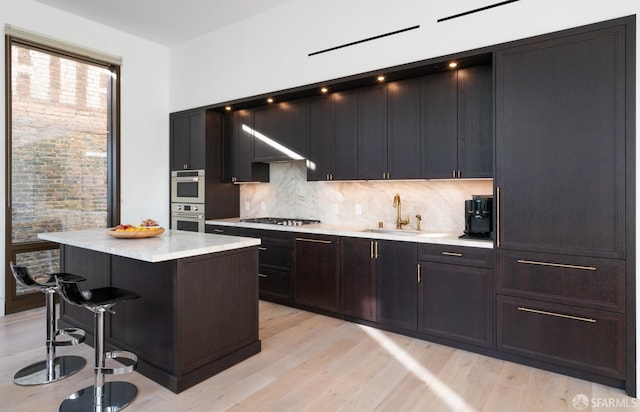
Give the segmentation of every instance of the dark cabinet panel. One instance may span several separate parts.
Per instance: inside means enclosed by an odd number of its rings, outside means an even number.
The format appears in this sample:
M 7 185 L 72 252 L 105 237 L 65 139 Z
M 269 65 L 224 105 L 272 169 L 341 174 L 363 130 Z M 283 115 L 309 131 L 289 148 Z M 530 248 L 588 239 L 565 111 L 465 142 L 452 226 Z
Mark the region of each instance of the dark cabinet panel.
M 421 136 L 421 80 L 412 79 L 389 83 L 387 90 L 388 95 L 387 108 L 387 125 L 388 129 L 387 152 L 387 171 L 389 179 L 407 179 L 420 178 Z
M 383 179 L 387 170 L 387 89 L 385 84 L 376 86 L 360 89 L 358 93 L 358 114 L 357 112 L 358 126 L 357 153 L 358 153 L 357 170 L 358 179 Z
M 253 161 L 259 162 L 300 160 L 308 156 L 308 109 L 307 100 L 294 100 L 260 107 L 254 109 L 254 127 L 255 131 Z
M 493 177 L 493 79 L 492 65 L 481 65 L 458 70 L 458 163 L 459 177 L 488 178 Z
M 485 347 L 492 348 L 494 343 L 494 294 L 493 269 L 429 262 L 420 262 L 421 273 L 419 287 L 419 312 L 418 328 L 420 332 Z
M 457 168 L 457 124 L 458 120 L 457 113 L 457 75 L 455 71 L 450 71 L 427 76 L 423 78 L 422 89 L 422 157 L 422 176 L 426 178 L 452 178 Z
M 422 83 L 422 177 L 427 178 L 489 178 L 493 176 L 493 86 L 491 65 L 480 65 L 448 72 L 440 73 L 424 77 Z
M 333 157 L 334 162 L 333 167 L 332 180 L 356 180 L 358 176 L 358 93 L 357 89 L 349 91 L 333 93 L 332 97 L 334 108 L 334 134 Z
M 342 290 L 342 314 L 370 321 L 376 321 L 376 308 L 375 304 L 376 298 L 375 267 L 374 253 L 376 240 L 356 238 L 341 238 L 341 268 Z
M 392 241 L 377 241 L 376 260 L 376 317 L 378 323 L 414 331 L 417 329 L 417 247 L 415 243 Z
M 625 326 L 624 315 L 608 312 L 547 303 L 531 300 L 499 296 L 497 300 L 497 347 L 502 351 L 619 379 L 624 377 L 625 367 L 624 358 Z
M 294 302 L 317 309 L 335 312 L 339 311 L 339 247 L 338 238 L 331 236 L 305 234 L 296 237 L 294 245 L 295 266 L 294 275 Z
M 501 50 L 496 53 L 496 184 L 499 188 L 499 246 L 509 249 L 617 258 L 625 258 L 625 65 L 624 28 L 614 27 Z
M 196 169 L 205 169 L 206 165 L 206 112 L 203 110 L 199 111 L 171 115 L 170 119 L 171 127 L 171 170 Z
M 309 153 L 307 167 L 307 181 L 319 181 L 330 180 L 329 176 L 334 172 L 333 167 L 334 133 L 332 96 L 323 96 L 316 98 L 309 99 Z
M 225 113 L 223 121 L 223 139 L 225 158 L 223 173 L 224 180 L 230 182 L 249 182 L 254 181 L 269 182 L 269 167 L 267 163 L 261 163 L 253 162 L 253 137 L 250 132 L 253 128 L 253 111 L 246 109 Z
M 418 247 L 418 256 L 419 260 L 457 265 L 472 266 L 490 268 L 494 268 L 495 253 L 494 249 L 474 247 L 457 246 L 434 244 L 420 244 Z
M 555 302 L 625 313 L 625 261 L 619 260 L 587 257 L 500 250 L 498 254 L 498 293 L 544 300 Z

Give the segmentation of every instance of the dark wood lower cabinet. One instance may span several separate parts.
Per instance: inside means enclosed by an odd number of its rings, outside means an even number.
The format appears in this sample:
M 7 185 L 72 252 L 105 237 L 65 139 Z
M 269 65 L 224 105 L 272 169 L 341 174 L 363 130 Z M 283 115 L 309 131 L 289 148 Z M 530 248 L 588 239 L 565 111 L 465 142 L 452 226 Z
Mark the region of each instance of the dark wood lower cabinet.
M 295 238 L 294 247 L 295 276 L 294 285 L 294 302 L 303 305 L 316 309 L 333 312 L 339 312 L 339 289 L 340 285 L 339 260 L 339 243 L 337 237 L 332 236 L 301 234 Z
M 625 379 L 625 318 L 623 314 L 549 303 L 505 296 L 497 296 L 497 346 L 499 350 L 521 356 L 617 379 Z
M 346 316 L 372 321 L 376 321 L 376 286 L 374 253 L 376 241 L 371 239 L 351 238 L 341 238 L 341 269 L 342 291 L 341 299 L 342 307 L 342 313 Z
M 494 292 L 493 269 L 421 261 L 420 266 L 418 325 L 418 332 L 489 348 L 494 347 Z
M 395 241 L 378 241 L 374 251 L 376 258 L 376 318 L 377 322 L 388 326 L 415 331 L 417 326 L 417 247 L 415 243 Z

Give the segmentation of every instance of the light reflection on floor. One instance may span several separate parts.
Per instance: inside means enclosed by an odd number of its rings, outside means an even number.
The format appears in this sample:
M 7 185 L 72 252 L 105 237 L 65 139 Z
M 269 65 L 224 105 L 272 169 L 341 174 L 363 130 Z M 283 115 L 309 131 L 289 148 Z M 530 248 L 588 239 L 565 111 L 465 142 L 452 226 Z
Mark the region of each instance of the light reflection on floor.
M 381 331 L 377 329 L 362 325 L 357 325 L 367 334 L 417 378 L 425 383 L 429 388 L 433 392 L 449 406 L 451 410 L 469 412 L 473 412 L 476 410 L 466 403 L 465 400 L 428 370 L 390 339 Z

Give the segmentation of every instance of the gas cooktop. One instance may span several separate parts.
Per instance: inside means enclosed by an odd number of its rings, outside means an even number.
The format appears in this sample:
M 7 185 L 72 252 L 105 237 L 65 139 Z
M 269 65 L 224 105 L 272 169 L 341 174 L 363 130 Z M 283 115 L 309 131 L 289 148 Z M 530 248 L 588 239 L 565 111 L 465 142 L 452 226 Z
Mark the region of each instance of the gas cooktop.
M 258 218 L 249 218 L 239 220 L 242 222 L 254 223 L 267 224 L 272 224 L 288 226 L 299 226 L 309 224 L 313 224 L 320 223 L 320 220 L 293 218 L 264 217 L 260 217 Z

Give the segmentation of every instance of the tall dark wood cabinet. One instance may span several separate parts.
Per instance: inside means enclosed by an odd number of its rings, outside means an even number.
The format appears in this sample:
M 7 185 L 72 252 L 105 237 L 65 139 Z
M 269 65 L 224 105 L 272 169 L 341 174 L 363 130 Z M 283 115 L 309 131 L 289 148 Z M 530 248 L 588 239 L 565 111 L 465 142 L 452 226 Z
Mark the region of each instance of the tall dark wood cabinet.
M 479 65 L 462 69 L 425 76 L 422 82 L 422 141 L 421 145 L 422 157 L 422 178 L 489 178 L 493 176 L 493 98 L 492 65 Z
M 171 170 L 198 169 L 205 169 L 206 165 L 205 149 L 206 143 L 206 112 L 202 110 L 190 112 L 173 114 L 170 116 L 171 164 Z
M 340 92 L 332 93 L 334 125 L 333 164 L 333 170 L 329 180 L 358 180 L 358 89 Z
M 417 326 L 417 244 L 408 242 L 390 241 L 377 240 L 375 248 L 376 264 L 376 318 L 378 323 L 389 326 L 415 331 Z
M 387 168 L 387 85 L 377 85 L 360 89 L 358 93 L 358 107 L 357 120 L 358 124 L 357 153 L 357 175 L 359 179 L 384 179 Z
M 634 283 L 626 274 L 628 251 L 625 228 L 628 223 L 627 197 L 628 150 L 632 137 L 627 135 L 629 110 L 627 77 L 631 72 L 633 49 L 626 43 L 628 26 L 617 21 L 519 42 L 496 52 L 496 169 L 497 315 L 497 348 L 502 351 L 562 367 L 574 374 L 587 373 L 589 378 L 635 387 L 635 349 L 627 341 L 634 332 L 625 301 L 627 290 Z
M 335 144 L 334 138 L 333 109 L 332 96 L 323 95 L 315 98 L 310 98 L 308 104 L 308 116 L 309 124 L 308 128 L 309 138 L 309 153 L 307 167 L 307 181 L 319 181 L 330 180 L 330 176 L 334 171 L 334 157 L 333 153 Z
M 225 113 L 223 120 L 223 138 L 224 156 L 223 177 L 226 182 L 253 182 L 255 181 L 264 182 L 269 182 L 269 163 L 253 162 L 253 137 L 247 127 L 253 130 L 253 111 L 249 109 L 244 109 Z

